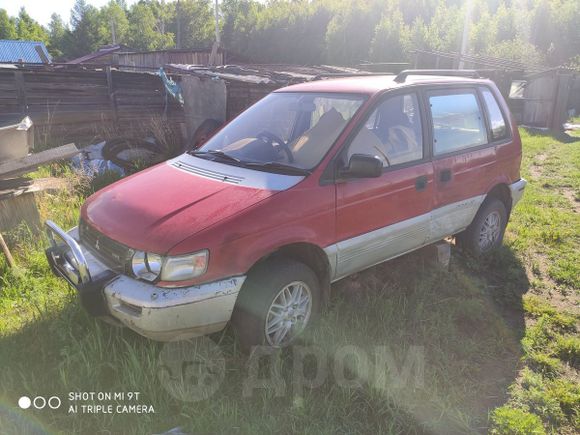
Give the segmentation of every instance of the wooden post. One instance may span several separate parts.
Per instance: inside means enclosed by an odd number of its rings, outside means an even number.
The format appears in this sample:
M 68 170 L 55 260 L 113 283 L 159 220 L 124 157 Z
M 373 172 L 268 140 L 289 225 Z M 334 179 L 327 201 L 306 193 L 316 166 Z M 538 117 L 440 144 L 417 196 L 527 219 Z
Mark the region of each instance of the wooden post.
M 18 97 L 18 102 L 20 109 L 22 115 L 26 115 L 27 111 L 27 105 L 23 73 L 22 71 L 14 71 L 15 86 Z
M 113 112 L 115 123 L 119 122 L 118 121 L 118 114 L 116 100 L 114 92 L 113 79 L 111 68 L 111 66 L 106 66 L 106 74 L 108 89 L 110 103 L 111 109 Z
M 1 233 L 0 234 L 0 245 L 5 256 L 7 260 L 9 267 L 14 268 L 15 266 L 15 262 L 5 241 Z
M 569 74 L 565 74 L 557 73 L 557 77 L 558 77 L 556 90 L 554 96 L 553 111 L 552 113 L 549 127 L 552 132 L 557 133 L 563 132 L 563 124 L 567 119 L 567 114 L 568 100 L 570 96 L 570 91 L 572 80 L 571 81 L 572 76 Z

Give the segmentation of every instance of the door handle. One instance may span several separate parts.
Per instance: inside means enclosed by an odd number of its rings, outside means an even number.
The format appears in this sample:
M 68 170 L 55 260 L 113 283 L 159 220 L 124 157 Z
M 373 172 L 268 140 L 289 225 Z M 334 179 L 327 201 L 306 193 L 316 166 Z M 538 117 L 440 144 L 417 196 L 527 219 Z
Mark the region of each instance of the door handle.
M 447 182 L 451 180 L 452 178 L 452 174 L 451 169 L 445 169 L 440 171 L 439 176 L 440 181 L 445 182 Z
M 428 181 L 427 176 L 423 175 L 424 176 L 419 176 L 416 180 L 415 186 L 417 191 L 421 191 L 423 190 L 427 187 Z

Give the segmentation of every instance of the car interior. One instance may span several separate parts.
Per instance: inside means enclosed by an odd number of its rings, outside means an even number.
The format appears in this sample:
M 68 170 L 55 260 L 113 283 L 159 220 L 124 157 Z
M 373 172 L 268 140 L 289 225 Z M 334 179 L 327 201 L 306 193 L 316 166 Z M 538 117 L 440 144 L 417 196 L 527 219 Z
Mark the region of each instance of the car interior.
M 348 159 L 355 154 L 363 154 L 375 156 L 381 160 L 386 167 L 421 159 L 423 155 L 421 126 L 416 97 L 412 95 L 403 95 L 389 98 L 379 105 L 359 132 L 349 147 L 347 155 Z

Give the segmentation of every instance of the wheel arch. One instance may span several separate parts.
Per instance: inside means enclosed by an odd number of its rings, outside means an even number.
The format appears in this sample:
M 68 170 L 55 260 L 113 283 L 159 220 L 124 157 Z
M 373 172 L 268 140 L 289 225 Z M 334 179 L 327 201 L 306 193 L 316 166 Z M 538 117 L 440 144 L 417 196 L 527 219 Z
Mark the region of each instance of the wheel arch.
M 252 266 L 248 272 L 249 275 L 254 270 L 270 260 L 284 258 L 292 259 L 303 263 L 312 269 L 316 275 L 321 287 L 323 304 L 329 301 L 330 293 L 330 279 L 331 269 L 328 257 L 322 248 L 314 244 L 306 242 L 298 242 L 281 246 L 270 253 L 262 257 L 256 262 Z
M 495 185 L 492 189 L 490 189 L 486 196 L 484 203 L 489 199 L 493 198 L 501 201 L 505 206 L 508 217 L 510 216 L 512 205 L 512 201 L 511 192 L 507 184 L 503 183 L 500 183 Z

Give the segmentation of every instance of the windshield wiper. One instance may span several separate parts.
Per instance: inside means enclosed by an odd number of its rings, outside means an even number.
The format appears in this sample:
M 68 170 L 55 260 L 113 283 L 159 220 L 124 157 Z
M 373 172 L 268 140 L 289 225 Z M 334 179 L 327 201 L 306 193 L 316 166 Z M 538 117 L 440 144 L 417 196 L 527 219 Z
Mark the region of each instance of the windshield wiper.
M 193 155 L 204 158 L 204 156 L 212 156 L 218 159 L 233 162 L 239 164 L 243 163 L 241 160 L 226 153 L 220 150 L 210 150 L 208 151 L 193 151 L 189 153 Z
M 267 170 L 269 169 L 278 172 L 284 173 L 290 175 L 309 175 L 311 172 L 305 169 L 289 165 L 283 163 L 273 162 L 243 162 L 246 167 L 253 168 L 262 168 Z
M 203 158 L 209 156 L 214 157 L 218 160 L 227 161 L 245 167 L 259 169 L 270 170 L 290 175 L 309 175 L 311 172 L 305 169 L 277 162 L 267 162 L 243 161 L 220 150 L 210 150 L 208 151 L 191 151 L 190 154 Z

